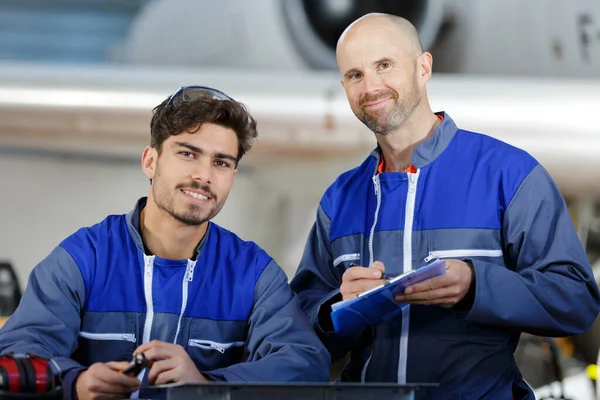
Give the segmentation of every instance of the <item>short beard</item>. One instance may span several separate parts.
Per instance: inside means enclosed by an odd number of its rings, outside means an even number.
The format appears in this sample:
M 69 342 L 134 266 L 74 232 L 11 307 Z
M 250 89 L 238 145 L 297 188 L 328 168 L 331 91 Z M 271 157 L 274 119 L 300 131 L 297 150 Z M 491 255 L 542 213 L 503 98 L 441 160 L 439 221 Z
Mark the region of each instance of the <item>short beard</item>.
M 214 208 L 210 210 L 207 216 L 197 216 L 193 211 L 199 208 L 196 206 L 192 206 L 192 209 L 187 212 L 183 213 L 176 213 L 175 210 L 170 211 L 160 205 L 159 207 L 168 212 L 173 218 L 182 223 L 188 226 L 198 226 L 203 224 L 209 221 L 215 217 L 221 210 L 224 204 L 225 199 L 221 202 L 216 203 Z
M 364 106 L 360 106 L 360 115 L 356 115 L 358 119 L 362 122 L 373 132 L 380 135 L 386 135 L 400 128 L 421 102 L 421 97 L 416 80 L 413 80 L 412 90 L 404 100 L 400 101 L 396 93 L 389 91 L 380 94 L 375 98 L 366 98 L 361 101 L 361 104 L 371 101 L 376 101 L 377 99 L 392 95 L 392 99 L 396 101 L 395 107 L 387 117 L 386 121 L 381 124 L 376 116 L 372 116 L 365 112 Z
M 174 194 L 161 185 L 159 168 L 157 167 L 156 175 L 153 181 L 152 190 L 153 198 L 158 208 L 166 212 L 176 220 L 188 226 L 198 226 L 203 224 L 211 219 L 219 213 L 224 204 L 224 200 L 220 202 L 216 195 L 210 189 L 210 187 L 203 185 L 195 181 L 190 182 L 186 184 L 180 184 L 175 187 L 175 190 L 193 189 L 202 190 L 211 196 L 215 202 L 214 208 L 210 209 L 206 215 L 198 215 L 201 211 L 200 207 L 193 204 L 186 210 L 182 212 L 178 212 L 175 208 Z
M 159 205 L 159 209 L 160 208 L 166 211 L 176 220 L 188 226 L 198 226 L 208 221 L 213 217 L 209 215 L 205 218 L 196 216 L 193 212 L 185 213 L 178 213 L 173 210 L 169 210 Z

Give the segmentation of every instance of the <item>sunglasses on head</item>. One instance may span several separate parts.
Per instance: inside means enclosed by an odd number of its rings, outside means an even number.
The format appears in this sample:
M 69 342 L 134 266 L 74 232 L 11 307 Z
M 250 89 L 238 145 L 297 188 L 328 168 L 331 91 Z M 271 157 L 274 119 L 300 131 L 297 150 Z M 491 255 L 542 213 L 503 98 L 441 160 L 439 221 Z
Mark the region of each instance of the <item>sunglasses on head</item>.
M 171 96 L 168 101 L 167 106 L 176 105 L 180 104 L 186 101 L 192 101 L 201 98 L 211 98 L 217 100 L 228 100 L 233 101 L 233 99 L 222 91 L 213 88 L 202 86 L 182 86 L 175 92 Z

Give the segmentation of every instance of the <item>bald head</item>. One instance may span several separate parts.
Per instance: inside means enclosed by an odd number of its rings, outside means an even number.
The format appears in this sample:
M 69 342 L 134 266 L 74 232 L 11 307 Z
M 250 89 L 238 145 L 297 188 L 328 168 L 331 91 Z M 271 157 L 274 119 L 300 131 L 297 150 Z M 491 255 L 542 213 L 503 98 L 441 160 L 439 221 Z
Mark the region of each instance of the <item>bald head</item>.
M 344 31 L 339 38 L 336 49 L 337 55 L 349 43 L 351 43 L 360 38 L 366 40 L 378 35 L 385 35 L 404 49 L 408 55 L 416 57 L 423 52 L 418 35 L 417 31 L 413 24 L 404 18 L 394 15 L 379 13 L 371 13 L 363 16 L 351 23 Z
M 337 44 L 336 55 L 343 85 L 351 107 L 356 116 L 375 133 L 384 135 L 398 130 L 413 115 L 424 115 L 429 106 L 425 86 L 431 76 L 432 60 L 431 54 L 422 50 L 416 29 L 410 22 L 403 18 L 386 14 L 368 14 L 352 23 L 342 34 Z

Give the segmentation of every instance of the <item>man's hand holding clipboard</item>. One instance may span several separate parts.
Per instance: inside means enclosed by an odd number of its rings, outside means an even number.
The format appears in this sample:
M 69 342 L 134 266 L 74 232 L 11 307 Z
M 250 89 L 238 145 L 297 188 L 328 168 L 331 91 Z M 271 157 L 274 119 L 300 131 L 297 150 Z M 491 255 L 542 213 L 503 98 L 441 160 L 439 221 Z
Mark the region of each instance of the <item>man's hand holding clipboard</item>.
M 458 272 L 448 279 L 441 279 L 447 272 L 447 266 L 446 261 L 437 260 L 425 266 L 390 279 L 385 279 L 383 263 L 375 262 L 371 268 L 355 267 L 348 269 L 344 275 L 342 285 L 340 289 L 344 300 L 340 302 L 332 304 L 331 318 L 336 331 L 344 333 L 356 330 L 397 312 L 409 303 L 414 302 L 420 304 L 427 302 L 434 304 L 450 304 L 461 296 L 458 290 L 466 284 L 460 267 L 454 269 Z M 443 298 L 435 298 L 441 294 Z
M 470 291 L 474 293 L 475 287 L 475 276 L 472 264 L 458 260 L 446 260 L 446 273 L 414 284 L 406 288 L 402 294 L 395 295 L 396 300 L 403 303 L 430 305 L 436 305 L 447 308 L 453 307 L 465 298 Z
M 342 283 L 340 288 L 340 292 L 342 295 L 342 300 L 349 300 L 358 297 L 358 295 L 383 284 L 384 280 L 385 269 L 383 263 L 379 261 L 375 261 L 370 267 L 366 268 L 352 263 L 342 276 Z

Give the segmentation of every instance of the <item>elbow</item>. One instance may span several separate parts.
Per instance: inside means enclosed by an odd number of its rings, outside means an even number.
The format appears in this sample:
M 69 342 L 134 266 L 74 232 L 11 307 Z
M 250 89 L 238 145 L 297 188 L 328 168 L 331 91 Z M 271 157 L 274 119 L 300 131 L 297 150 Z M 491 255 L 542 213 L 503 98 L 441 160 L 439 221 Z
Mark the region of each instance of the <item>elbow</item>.
M 592 292 L 592 299 L 588 302 L 589 306 L 588 308 L 580 307 L 573 311 L 573 315 L 579 315 L 577 330 L 575 334 L 579 334 L 584 333 L 591 329 L 600 314 L 600 294 L 596 285 Z
M 561 315 L 561 318 L 556 320 L 561 334 L 554 336 L 569 336 L 578 335 L 587 332 L 592 326 L 600 314 L 600 293 L 595 283 L 593 287 L 589 287 L 584 291 L 580 291 L 578 296 L 572 296 L 571 300 L 567 303 L 563 302 L 566 307 L 562 308 L 557 315 Z
M 562 325 L 558 331 L 554 336 L 558 337 L 571 336 L 582 334 L 590 330 L 592 326 L 598 317 L 600 310 L 596 309 L 584 310 L 574 310 L 574 312 L 568 316 L 568 323 Z
M 307 382 L 325 382 L 329 381 L 330 376 L 331 372 L 331 358 L 330 354 L 323 345 L 316 347 L 315 352 L 311 358 L 311 362 L 307 369 L 308 374 L 307 377 Z
M 301 379 L 305 382 L 325 382 L 329 381 L 331 370 L 331 356 L 325 347 L 320 342 L 310 350 L 310 355 L 307 355 L 305 359 L 305 365 L 301 368 L 303 371 L 303 375 Z
M 327 363 L 322 360 L 318 364 L 312 365 L 307 369 L 308 374 L 305 375 L 304 382 L 328 382 L 331 374 L 331 364 L 329 361 L 329 357 L 327 357 Z
M 326 349 L 321 355 L 322 362 L 320 364 L 319 372 L 317 378 L 317 382 L 325 382 L 329 381 L 331 374 L 331 367 L 332 363 L 330 354 Z
M 588 315 L 586 316 L 582 316 L 578 329 L 578 331 L 572 334 L 581 334 L 586 332 L 589 331 L 594 324 L 598 317 L 600 311 L 597 309 L 592 312 L 588 313 Z

